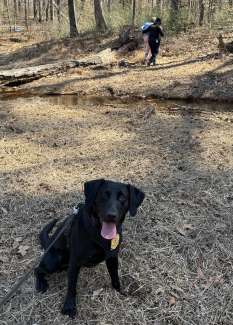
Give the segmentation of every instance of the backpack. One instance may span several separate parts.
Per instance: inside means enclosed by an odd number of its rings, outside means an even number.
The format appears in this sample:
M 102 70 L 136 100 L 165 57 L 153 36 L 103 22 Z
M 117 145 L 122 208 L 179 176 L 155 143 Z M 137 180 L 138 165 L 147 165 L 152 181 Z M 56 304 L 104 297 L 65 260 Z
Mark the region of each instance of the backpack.
M 141 27 L 141 29 L 142 33 L 148 32 L 147 31 L 152 24 L 153 26 L 153 23 L 151 22 L 148 22 L 144 23 Z

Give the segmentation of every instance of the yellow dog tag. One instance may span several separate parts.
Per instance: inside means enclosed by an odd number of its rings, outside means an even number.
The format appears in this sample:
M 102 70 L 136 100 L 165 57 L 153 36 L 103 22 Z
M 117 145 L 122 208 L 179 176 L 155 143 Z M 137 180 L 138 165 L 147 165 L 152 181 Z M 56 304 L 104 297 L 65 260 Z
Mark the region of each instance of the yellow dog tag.
M 112 250 L 116 249 L 119 244 L 120 237 L 118 233 L 115 238 L 111 240 L 111 250 Z

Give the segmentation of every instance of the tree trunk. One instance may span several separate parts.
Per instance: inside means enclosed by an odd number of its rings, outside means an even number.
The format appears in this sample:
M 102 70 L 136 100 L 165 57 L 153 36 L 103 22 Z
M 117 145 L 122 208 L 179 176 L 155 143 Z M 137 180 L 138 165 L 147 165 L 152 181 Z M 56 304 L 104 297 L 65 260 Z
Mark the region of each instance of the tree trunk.
M 18 0 L 18 11 L 21 12 L 22 7 L 21 6 L 21 2 L 22 1 Z
M 179 29 L 179 0 L 170 0 L 171 9 L 170 14 L 170 25 L 172 30 L 178 31 Z
M 47 5 L 46 0 L 39 0 L 42 1 L 42 16 L 44 16 L 43 19 L 45 18 L 46 20 L 46 11 Z
M 79 34 L 78 33 L 76 22 L 75 11 L 75 7 L 74 0 L 68 0 L 68 7 L 69 15 L 70 31 L 70 37 L 75 37 Z
M 193 5 L 192 0 L 189 0 L 188 9 L 188 22 L 189 24 L 193 22 L 192 12 L 193 8 Z
M 204 15 L 205 9 L 204 2 L 203 0 L 199 0 L 199 26 L 202 26 L 204 21 Z
M 37 1 L 35 0 L 33 0 L 33 14 L 34 20 L 37 20 L 37 11 L 38 13 L 37 8 Z
M 136 25 L 135 24 L 136 9 L 136 0 L 132 0 L 132 26 Z
M 49 20 L 53 21 L 53 0 L 48 0 L 46 8 L 46 21 L 50 21 Z
M 11 22 L 9 9 L 9 5 L 8 0 L 5 0 L 4 3 L 4 4 L 6 8 L 7 16 L 9 27 L 10 33 L 11 31 Z
M 24 8 L 25 20 L 25 24 L 27 31 L 28 29 L 28 13 L 27 0 L 24 0 Z
M 57 17 L 59 24 L 61 21 L 61 0 L 57 0 L 56 4 L 57 4 L 56 10 L 57 12 Z
M 208 15 L 208 21 L 210 24 L 211 25 L 212 23 L 214 12 L 215 11 L 214 0 L 209 0 Z
M 53 0 L 50 0 L 50 20 L 53 21 L 54 15 L 53 4 Z
M 16 0 L 14 0 L 14 30 L 16 28 L 17 20 L 17 4 Z
M 41 23 L 42 23 L 42 5 L 41 0 L 37 0 L 38 8 L 38 22 Z
M 100 32 L 103 32 L 107 30 L 107 26 L 102 12 L 102 8 L 101 5 L 100 0 L 94 0 L 94 9 L 96 25 L 96 30 Z
M 49 0 L 48 1 L 46 7 L 46 22 L 48 22 L 49 18 Z

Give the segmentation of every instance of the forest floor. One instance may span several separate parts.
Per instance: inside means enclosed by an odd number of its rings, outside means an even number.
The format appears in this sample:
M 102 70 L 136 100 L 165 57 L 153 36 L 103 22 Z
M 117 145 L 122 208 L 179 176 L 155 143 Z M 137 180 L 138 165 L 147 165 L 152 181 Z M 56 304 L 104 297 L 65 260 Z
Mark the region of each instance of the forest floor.
M 36 42 L 25 37 L 21 36 L 18 42 L 13 41 L 16 37 L 11 37 L 12 41 L 7 36 L 0 38 L 0 69 L 3 70 L 20 68 L 56 62 L 62 60 L 98 57 L 102 60 L 102 65 L 85 68 L 78 67 L 56 75 L 50 76 L 19 86 L 15 89 L 11 87 L 2 91 L 22 90 L 26 93 L 32 93 L 36 95 L 45 94 L 71 94 L 121 97 L 128 96 L 192 99 L 233 100 L 233 55 L 221 57 L 218 54 L 218 46 L 217 33 L 207 33 L 203 31 L 183 34 L 177 37 L 169 37 L 162 42 L 160 54 L 158 58 L 158 65 L 154 67 L 147 67 L 142 64 L 143 54 L 142 49 L 127 54 L 119 53 L 109 50 L 114 37 L 90 37 Z M 127 63 L 125 67 L 120 67 L 118 63 L 124 59 Z M 232 40 L 233 34 L 229 33 L 223 36 L 227 36 L 226 41 Z
M 124 58 L 134 64 L 128 68 L 119 68 L 116 62 L 123 58 L 115 57 L 115 63 L 97 70 L 93 68 L 78 68 L 20 86 L 22 93 L 32 91 L 38 95 L 49 93 L 81 94 L 90 96 L 39 96 L 0 98 L 0 297 L 4 296 L 41 254 L 37 234 L 47 222 L 55 217 L 63 218 L 72 206 L 83 200 L 83 185 L 85 181 L 102 177 L 134 184 L 146 192 L 146 198 L 135 219 L 128 217 L 124 225 L 124 239 L 120 254 L 120 277 L 127 296 L 122 296 L 112 290 L 104 263 L 93 269 L 83 269 L 78 283 L 78 316 L 72 321 L 61 315 L 60 311 L 66 291 L 66 271 L 49 278 L 50 288 L 46 294 L 35 293 L 33 275 L 28 279 L 0 312 L 0 325 L 197 325 L 232 325 L 233 311 L 233 154 L 233 139 L 232 135 L 233 115 L 230 84 L 232 80 L 232 57 L 219 58 L 215 55 L 217 42 L 206 37 L 206 48 L 193 36 L 192 46 L 187 44 L 190 36 L 167 41 L 163 44 L 158 66 L 148 68 L 141 66 L 142 50 Z M 107 52 L 107 40 L 91 41 L 79 53 L 71 40 L 56 41 L 54 47 L 34 54 L 35 44 L 29 40 L 19 43 L 3 39 L 0 44 L 2 69 L 6 69 L 36 65 L 63 59 L 73 59 L 102 51 L 102 58 Z M 139 99 L 134 97 L 160 94 L 164 97 L 186 98 L 182 89 L 185 85 L 197 93 L 202 91 L 200 98 L 218 99 L 219 102 L 205 101 L 190 102 L 173 100 Z M 115 98 L 111 93 L 117 95 L 121 93 L 128 98 Z M 178 64 L 187 60 L 195 62 Z M 174 85 L 169 90 L 165 84 Z M 219 101 L 227 98 L 229 103 Z M 88 47 L 91 53 L 84 53 Z

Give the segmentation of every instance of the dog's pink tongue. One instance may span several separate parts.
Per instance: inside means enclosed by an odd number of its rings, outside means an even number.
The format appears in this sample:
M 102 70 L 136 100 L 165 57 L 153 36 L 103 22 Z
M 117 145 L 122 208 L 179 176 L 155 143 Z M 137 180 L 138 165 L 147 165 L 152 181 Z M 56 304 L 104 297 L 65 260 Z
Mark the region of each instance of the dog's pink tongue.
M 111 239 L 115 238 L 117 233 L 116 228 L 116 227 L 115 223 L 109 222 L 111 223 L 104 222 L 102 223 L 101 236 L 106 239 Z

